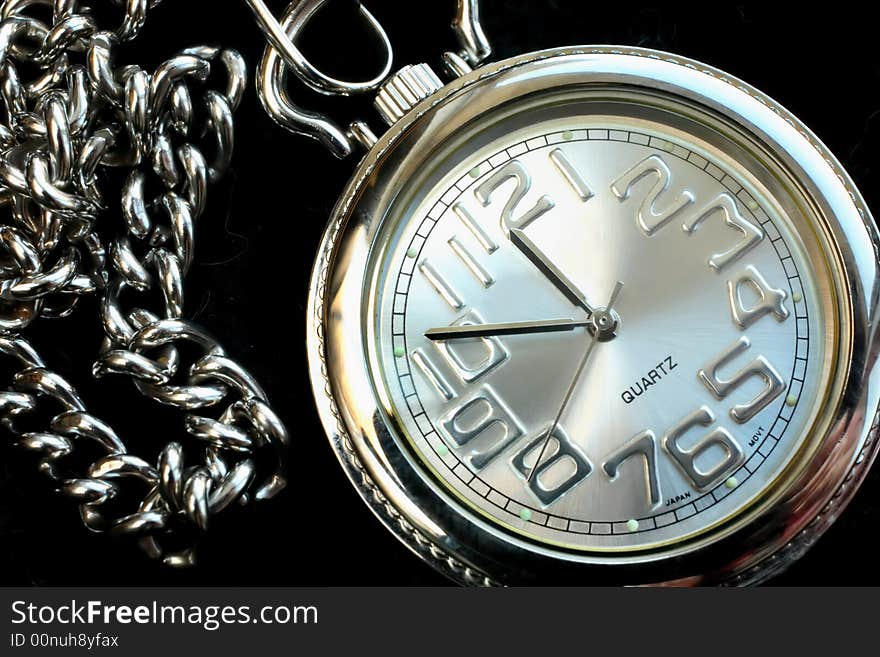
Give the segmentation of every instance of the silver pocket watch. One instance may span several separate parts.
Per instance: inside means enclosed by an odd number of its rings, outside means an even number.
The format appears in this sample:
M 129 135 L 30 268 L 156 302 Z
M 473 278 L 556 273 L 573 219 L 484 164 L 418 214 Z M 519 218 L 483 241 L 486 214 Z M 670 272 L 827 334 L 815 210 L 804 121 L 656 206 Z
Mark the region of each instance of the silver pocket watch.
M 284 55 L 270 47 L 260 72 L 266 108 L 288 127 L 319 139 L 340 155 L 358 142 L 368 149 L 332 212 L 314 267 L 307 318 L 310 373 L 320 415 L 332 446 L 355 488 L 389 531 L 432 566 L 461 583 L 751 584 L 779 572 L 811 546 L 848 502 L 874 457 L 878 395 L 874 357 L 878 267 L 876 227 L 862 198 L 835 158 L 796 118 L 758 90 L 709 66 L 676 55 L 638 48 L 599 46 L 555 48 L 484 65 L 490 49 L 480 27 L 476 3 L 460 1 L 455 26 L 462 50 L 443 55 L 448 83 L 424 63 L 382 75 L 374 103 L 387 128 L 378 138 L 360 121 L 345 130 L 291 106 L 278 85 Z M 273 41 L 295 68 L 298 54 L 290 41 L 317 4 L 289 8 Z

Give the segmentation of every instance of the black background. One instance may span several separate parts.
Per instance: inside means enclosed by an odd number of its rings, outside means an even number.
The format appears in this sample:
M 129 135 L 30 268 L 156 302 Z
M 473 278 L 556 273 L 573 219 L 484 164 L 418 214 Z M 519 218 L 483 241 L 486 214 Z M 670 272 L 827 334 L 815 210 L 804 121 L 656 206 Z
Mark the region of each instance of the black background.
M 208 209 L 198 225 L 196 260 L 187 282 L 187 313 L 206 327 L 261 380 L 292 435 L 290 486 L 281 496 L 250 511 L 223 514 L 202 546 L 198 568 L 174 572 L 145 559 L 134 545 L 85 531 L 74 507 L 49 491 L 48 483 L 33 472 L 33 463 L 7 446 L 8 437 L 0 435 L 0 585 L 441 585 L 447 582 L 400 545 L 373 517 L 348 483 L 327 444 L 315 413 L 306 374 L 303 322 L 310 266 L 327 216 L 355 162 L 335 160 L 312 141 L 290 135 L 273 124 L 258 104 L 252 82 L 236 118 L 236 150 L 233 166 L 222 183 L 210 188 Z M 484 23 L 497 58 L 559 45 L 608 43 L 654 47 L 698 59 L 751 82 L 799 116 L 840 159 L 874 209 L 880 201 L 880 92 L 880 67 L 875 52 L 876 16 L 854 3 L 800 3 L 795 11 L 766 2 L 686 5 L 548 0 L 483 0 Z M 187 441 L 179 417 L 147 403 L 122 379 L 91 382 L 88 371 L 101 342 L 94 301 L 66 320 L 44 321 L 29 334 L 51 366 L 75 381 L 91 411 L 109 421 L 133 448 L 151 461 L 168 439 Z M 136 62 L 150 69 L 185 46 L 205 42 L 239 48 L 253 70 L 262 50 L 259 32 L 242 0 L 189 0 L 163 3 L 151 12 L 137 45 L 120 52 L 116 63 Z M 848 509 L 815 547 L 772 584 L 801 585 L 880 584 L 871 536 L 880 522 L 880 470 L 874 470 Z M 423 61 L 437 65 L 441 52 L 455 46 L 449 26 L 455 0 L 408 1 L 366 0 L 393 40 L 397 66 Z M 334 0 L 303 41 L 303 48 L 331 73 L 371 73 L 377 60 L 370 41 L 359 29 L 352 3 Z M 339 119 L 366 118 L 378 131 L 380 124 L 366 99 L 331 100 L 297 89 L 293 97 L 306 108 L 332 108 Z M 283 2 L 268 3 L 279 13 Z

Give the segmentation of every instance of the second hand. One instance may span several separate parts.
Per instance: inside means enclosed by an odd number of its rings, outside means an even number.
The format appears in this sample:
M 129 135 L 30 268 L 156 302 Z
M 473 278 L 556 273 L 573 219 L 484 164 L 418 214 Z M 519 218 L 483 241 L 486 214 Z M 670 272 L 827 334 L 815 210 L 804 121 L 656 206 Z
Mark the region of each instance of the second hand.
M 527 484 L 530 484 L 543 460 L 547 448 L 567 405 L 573 394 L 582 373 L 598 341 L 600 333 L 600 327 L 596 326 L 591 339 L 560 405 L 552 424 L 546 434 L 538 457 L 527 478 Z M 617 281 L 614 287 L 607 305 L 603 311 L 610 313 L 616 298 L 623 286 L 623 282 Z

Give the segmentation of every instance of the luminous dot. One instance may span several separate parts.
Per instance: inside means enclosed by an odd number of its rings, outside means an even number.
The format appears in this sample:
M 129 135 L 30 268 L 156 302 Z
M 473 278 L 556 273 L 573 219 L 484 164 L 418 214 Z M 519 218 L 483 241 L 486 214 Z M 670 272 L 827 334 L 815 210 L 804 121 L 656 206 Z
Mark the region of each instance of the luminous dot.
M 439 456 L 446 456 L 449 452 L 449 451 L 448 447 L 444 444 L 440 442 L 437 446 L 436 450 Z
M 470 177 L 474 178 L 475 179 L 479 177 L 480 173 L 479 165 L 474 167 L 469 172 Z
M 802 301 L 803 297 L 801 293 L 799 292 L 794 292 L 792 296 L 792 300 L 797 303 Z
M 410 247 L 407 251 L 406 255 L 410 258 L 414 258 L 417 256 L 418 252 L 416 248 L 414 247 Z
M 531 520 L 532 514 L 531 510 L 526 508 L 522 508 L 519 512 L 519 516 L 522 520 L 527 522 Z
M 639 523 L 636 519 L 631 519 L 626 522 L 626 527 L 628 531 L 633 532 L 637 531 L 639 527 Z
M 788 395 L 786 398 L 785 403 L 789 406 L 794 406 L 796 405 L 798 400 L 796 396 L 792 395 Z
M 733 490 L 738 484 L 739 483 L 736 477 L 731 476 L 726 480 L 724 484 L 726 488 Z
M 395 357 L 400 358 L 404 356 L 405 355 L 405 351 L 403 347 L 401 346 L 395 346 L 394 348 L 394 352 L 393 352 Z
M 569 141 L 573 139 L 573 133 L 570 131 L 565 130 L 567 131 L 562 132 L 562 136 L 561 134 L 563 140 Z
M 754 199 L 750 198 L 746 200 L 746 207 L 753 211 L 757 210 L 759 206 L 757 202 Z
M 675 145 L 670 142 L 663 142 L 662 147 L 663 150 L 668 152 L 672 152 L 674 150 L 674 146 Z

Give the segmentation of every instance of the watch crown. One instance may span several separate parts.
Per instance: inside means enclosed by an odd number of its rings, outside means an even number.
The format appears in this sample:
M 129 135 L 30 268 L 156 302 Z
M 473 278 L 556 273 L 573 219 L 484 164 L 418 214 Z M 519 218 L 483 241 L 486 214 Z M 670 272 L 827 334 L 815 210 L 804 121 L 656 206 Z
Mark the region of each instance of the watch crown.
M 398 120 L 419 102 L 442 88 L 443 84 L 428 64 L 417 64 L 405 66 L 387 80 L 380 88 L 374 101 L 374 105 L 381 116 L 389 125 L 393 125 Z

